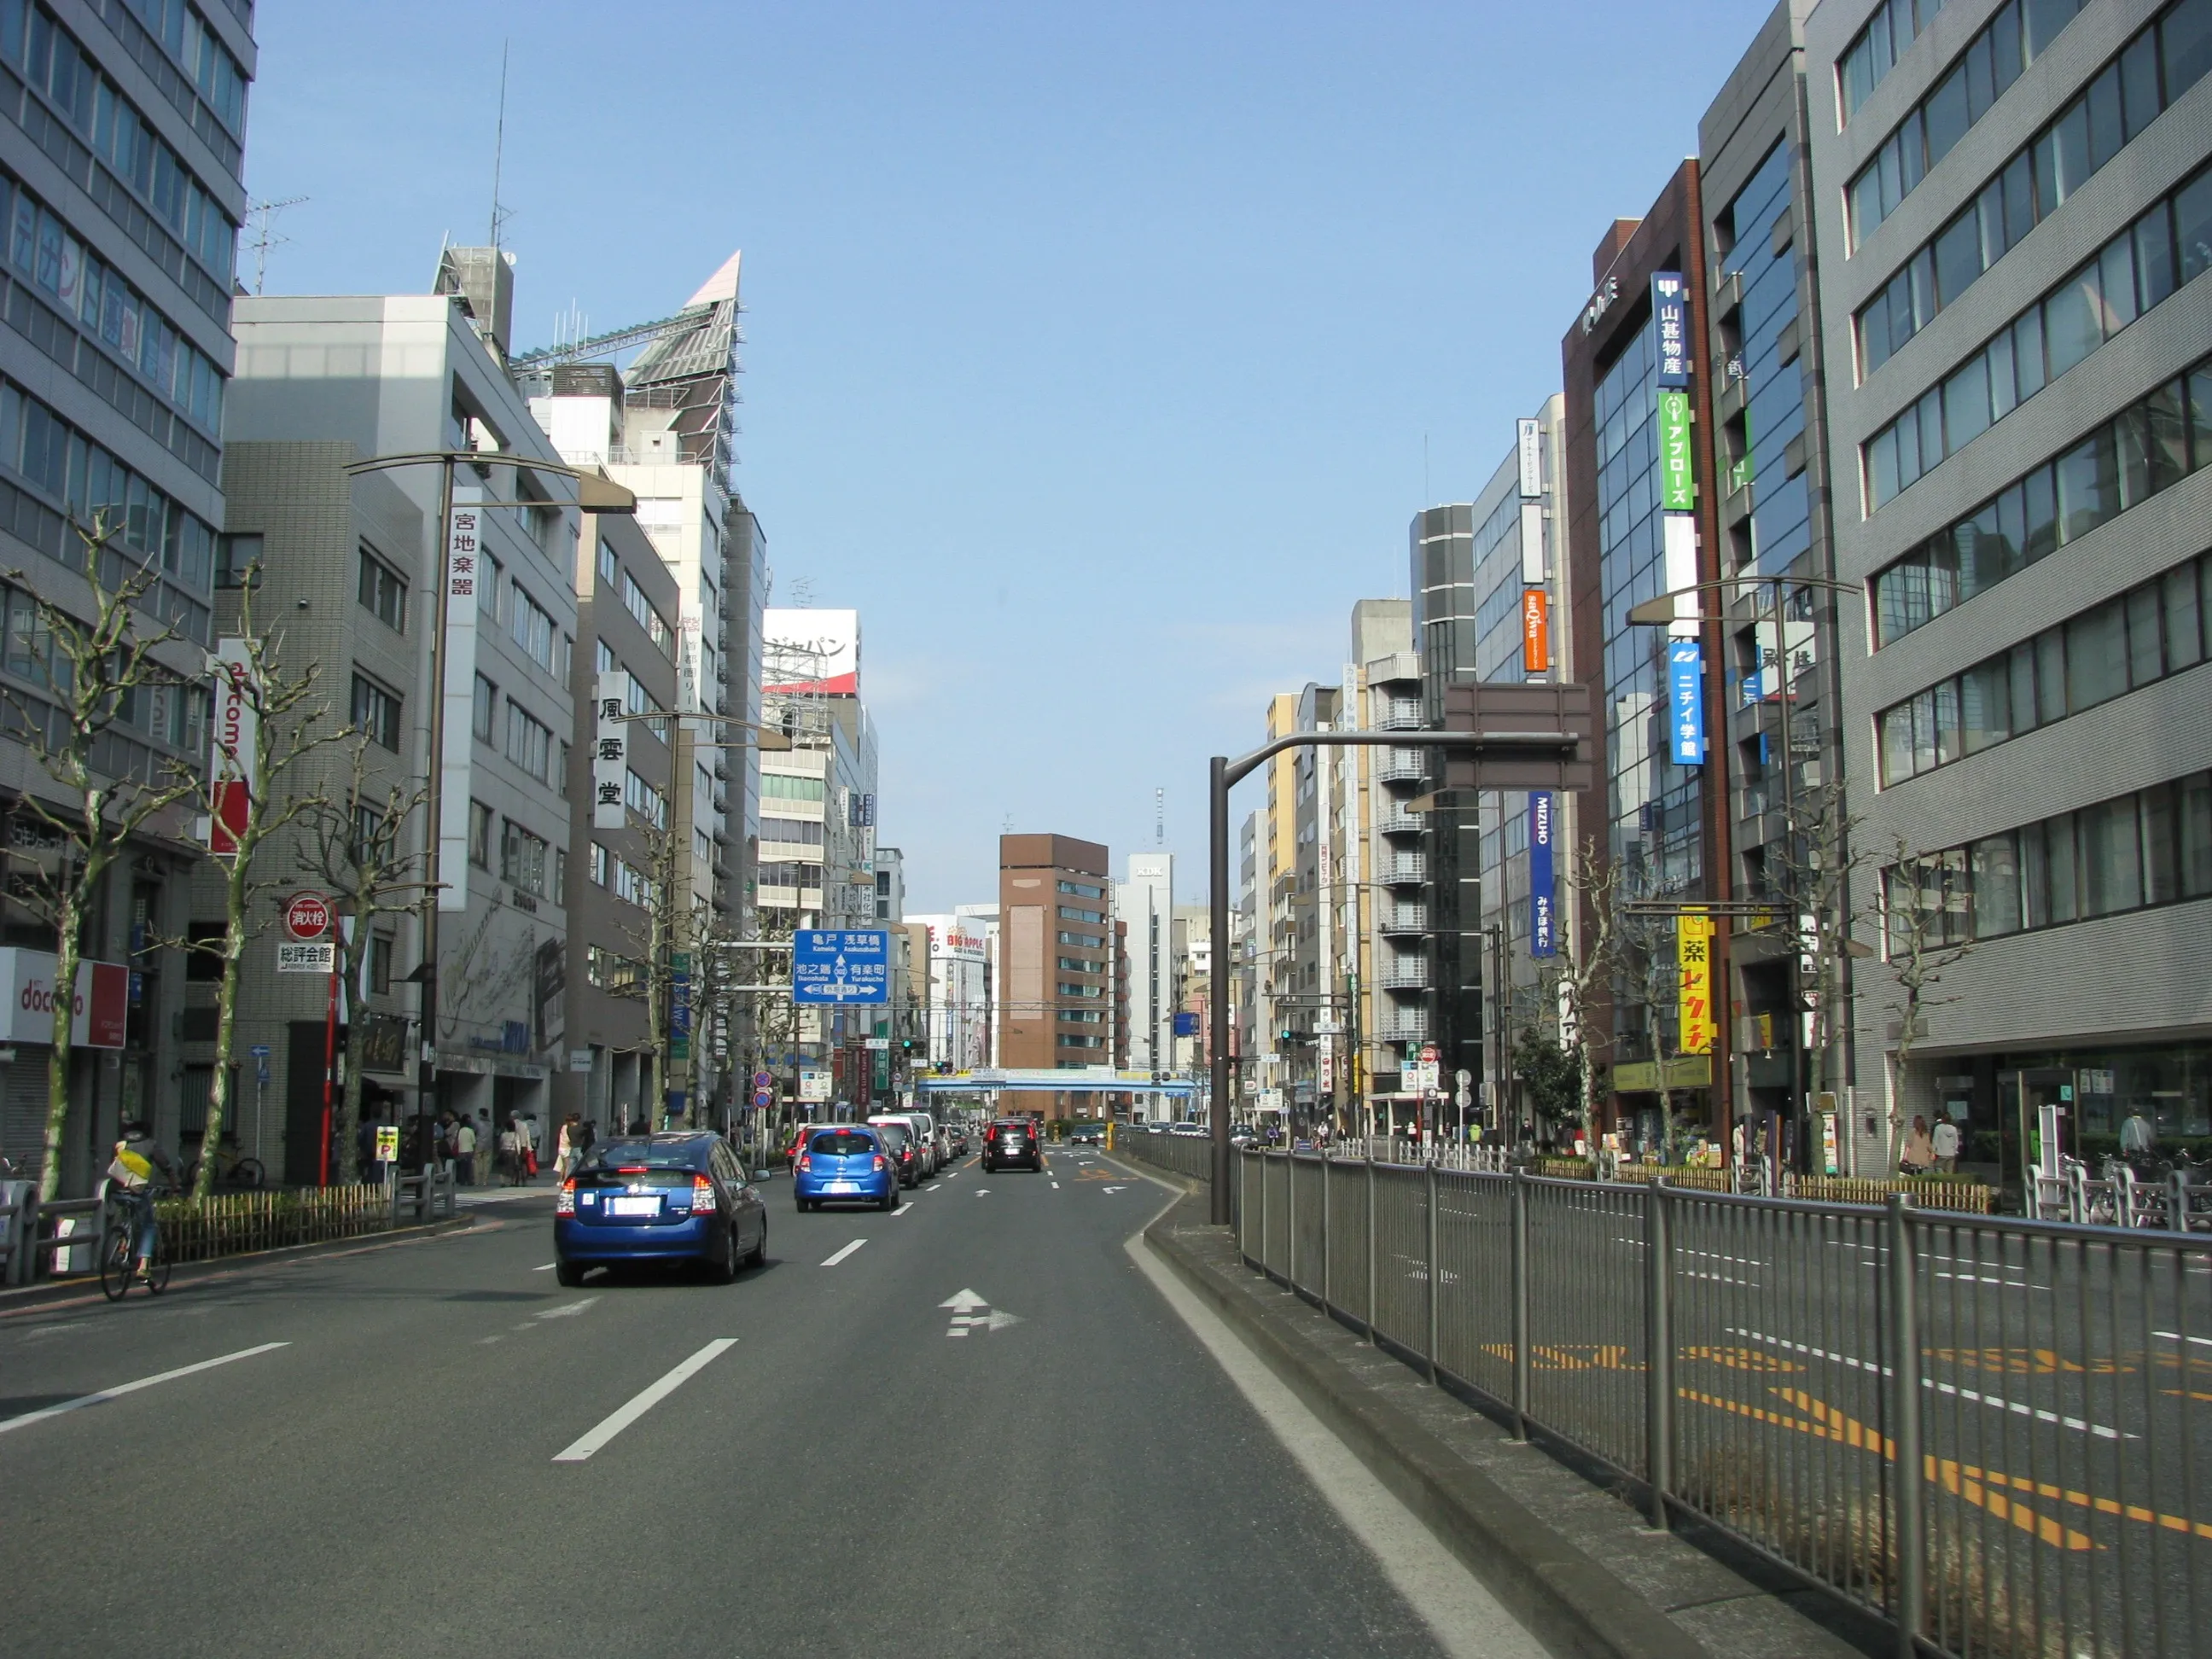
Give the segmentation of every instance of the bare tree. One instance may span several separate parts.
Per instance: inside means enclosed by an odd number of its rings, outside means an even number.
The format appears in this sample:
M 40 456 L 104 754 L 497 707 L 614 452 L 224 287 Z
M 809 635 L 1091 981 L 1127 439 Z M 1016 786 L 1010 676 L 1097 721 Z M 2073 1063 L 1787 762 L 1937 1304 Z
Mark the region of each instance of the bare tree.
M 1855 888 L 1856 877 L 1869 861 L 1855 839 L 1863 819 L 1844 811 L 1840 786 L 1815 787 L 1796 796 L 1784 815 L 1784 835 L 1772 854 L 1783 877 L 1778 899 L 1787 908 L 1801 965 L 1800 1006 L 1791 1015 L 1813 1014 L 1810 1050 L 1815 1065 L 1815 1091 L 1832 1096 L 1837 1093 L 1841 1043 L 1850 1030 L 1844 997 L 1850 957 L 1868 953 L 1868 947 L 1856 939 L 1856 925 L 1868 908 Z
M 1562 929 L 1559 954 L 1553 960 L 1552 983 L 1559 1005 L 1562 1043 L 1574 1051 L 1581 1074 L 1580 1127 L 1586 1145 L 1595 1148 L 1598 1106 L 1604 1091 L 1598 1067 L 1600 1056 L 1611 1049 L 1611 1034 L 1596 1028 L 1595 1015 L 1607 1005 L 1623 957 L 1622 913 L 1622 873 L 1615 862 L 1600 858 L 1595 840 L 1586 838 L 1575 853 L 1565 879 L 1578 906 L 1578 926 Z
M 220 961 L 215 1062 L 193 1196 L 204 1200 L 211 1192 L 221 1134 L 228 1114 L 240 970 L 247 943 L 267 928 L 266 918 L 255 919 L 255 900 L 283 878 L 264 873 L 258 857 L 264 843 L 326 799 L 318 793 L 292 793 L 287 783 L 301 761 L 322 747 L 350 734 L 352 727 L 325 726 L 331 710 L 319 696 L 320 664 L 312 662 L 296 675 L 283 667 L 282 632 L 257 633 L 252 611 L 259 567 L 248 567 L 241 587 L 237 657 L 218 664 L 218 672 L 252 716 L 242 738 L 216 734 L 216 749 L 245 787 L 234 793 L 241 804 L 216 830 L 229 846 L 214 854 L 224 881 L 224 931 L 221 939 L 176 942 Z M 224 811 L 217 778 L 211 774 L 195 780 L 211 823 Z
M 150 830 L 193 792 L 194 781 L 171 765 L 157 775 L 150 760 L 133 763 L 118 741 L 119 727 L 133 723 L 140 697 L 184 695 L 187 682 L 155 654 L 179 637 L 173 625 L 148 626 L 144 603 L 156 588 L 158 568 L 121 557 L 119 572 L 110 569 L 109 549 L 121 526 L 103 508 L 86 525 L 72 520 L 70 527 L 82 544 L 89 589 L 88 619 L 40 593 L 20 569 L 8 573 L 31 608 L 30 675 L 43 684 L 43 696 L 4 691 L 10 726 L 67 799 L 64 806 L 26 793 L 21 805 L 57 842 L 59 855 L 52 867 L 32 874 L 19 893 L 55 931 L 56 958 L 40 1197 L 50 1201 L 58 1193 L 67 1115 L 76 979 L 88 919 L 103 880 L 135 838 Z
M 1895 861 L 1884 872 L 1884 910 L 1889 962 L 1896 992 L 1886 1009 L 1895 1016 L 1888 1115 L 1890 1131 L 1889 1168 L 1895 1170 L 1901 1153 L 1905 1122 L 1902 1087 L 1913 1045 L 1924 1033 L 1924 1012 L 1958 999 L 1929 995 L 1947 971 L 1972 953 L 1972 939 L 1948 940 L 1946 892 L 1949 868 L 1942 856 L 1912 851 L 1901 837 L 1895 842 Z
M 367 1012 L 359 995 L 378 916 L 412 911 L 422 884 L 412 878 L 422 854 L 405 850 L 408 823 L 427 799 L 427 786 L 390 785 L 380 799 L 367 775 L 367 738 L 358 738 L 350 750 L 348 784 L 342 800 L 317 799 L 302 816 L 299 866 L 330 892 L 340 920 L 338 950 L 342 980 L 356 994 L 346 1030 L 344 1085 L 333 1130 L 342 1182 L 359 1180 L 357 1133 L 369 1034 Z
M 654 1057 L 659 1100 L 647 1114 L 667 1128 L 666 1094 L 672 1050 L 675 957 L 689 951 L 696 923 L 688 884 L 684 882 L 678 836 L 674 829 L 644 822 L 635 825 L 646 848 L 647 869 L 635 873 L 644 883 L 639 919 L 625 921 L 620 932 L 637 951 L 638 973 L 628 981 L 609 987 L 611 994 L 642 999 L 647 1012 L 647 1054 Z

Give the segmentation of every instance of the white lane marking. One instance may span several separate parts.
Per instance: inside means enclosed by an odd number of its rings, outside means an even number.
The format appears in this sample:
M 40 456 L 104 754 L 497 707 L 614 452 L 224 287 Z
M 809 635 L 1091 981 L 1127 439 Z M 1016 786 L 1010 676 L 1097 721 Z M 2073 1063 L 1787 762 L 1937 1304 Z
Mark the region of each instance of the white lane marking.
M 923 1189 L 927 1192 L 933 1192 L 939 1190 L 943 1183 L 934 1182 Z
M 853 1241 L 839 1249 L 820 1264 L 824 1267 L 833 1267 L 854 1254 L 868 1241 L 865 1237 Z
M 2153 1335 L 2168 1340 L 2185 1341 L 2191 1344 L 2212 1346 L 2212 1338 L 2198 1336 L 2185 1336 L 2176 1331 L 2154 1330 Z
M 600 1298 L 593 1297 L 533 1315 L 534 1319 L 544 1321 L 578 1316 Z
M 558 1263 L 547 1263 L 532 1269 L 532 1272 L 540 1272 L 551 1271 L 556 1267 Z
M 1060 1189 L 1060 1184 L 1058 1181 L 1054 1180 L 1050 1182 L 1051 1188 L 1055 1189 Z
M 2139 1436 L 2106 1426 L 1970 1389 L 1923 1376 L 1922 1385 L 1938 1393 L 2058 1425 L 2111 1440 L 2137 1439 Z M 1887 1377 L 1892 1368 L 1853 1356 L 1823 1350 L 1741 1328 L 1726 1328 L 1729 1334 Z
M 1457 1659 L 1540 1659 L 1545 1651 L 1489 1592 L 1227 1327 L 1154 1255 L 1139 1231 L 1124 1242 L 1128 1255 L 1190 1329 L 1350 1530 L 1369 1547 L 1383 1574 L 1425 1624 L 1442 1650 Z
M 11 1431 L 40 1421 L 102 1403 L 170 1381 L 288 1346 L 289 1342 L 280 1341 L 263 1344 L 121 1384 L 0 1421 L 0 1434 Z
M 737 1342 L 737 1339 L 716 1339 L 677 1366 L 553 1457 L 555 1462 L 578 1462 L 586 1460 L 670 1394 Z
M 901 1203 L 891 1213 L 894 1218 L 904 1214 L 913 1207 L 913 1200 L 909 1200 Z
M 987 1195 L 991 1189 L 980 1188 L 975 1190 L 975 1195 L 979 1196 Z

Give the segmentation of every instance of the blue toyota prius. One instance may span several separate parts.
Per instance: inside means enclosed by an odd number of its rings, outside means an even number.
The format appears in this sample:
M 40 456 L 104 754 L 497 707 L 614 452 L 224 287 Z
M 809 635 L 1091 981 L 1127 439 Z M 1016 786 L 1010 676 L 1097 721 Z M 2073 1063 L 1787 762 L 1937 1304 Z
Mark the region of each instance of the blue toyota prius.
M 579 1285 L 591 1267 L 629 1262 L 690 1261 L 705 1265 L 720 1283 L 735 1279 L 741 1267 L 766 1261 L 767 1231 L 765 1204 L 726 1144 L 715 1133 L 699 1132 L 617 1138 L 595 1146 L 588 1162 L 562 1182 L 556 1200 L 555 1234 L 559 1283 Z
M 830 1125 L 811 1127 L 802 1136 L 793 1169 L 793 1188 L 798 1210 L 818 1209 L 825 1203 L 866 1204 L 889 1211 L 896 1206 L 899 1182 L 898 1168 L 880 1132 L 872 1125 Z

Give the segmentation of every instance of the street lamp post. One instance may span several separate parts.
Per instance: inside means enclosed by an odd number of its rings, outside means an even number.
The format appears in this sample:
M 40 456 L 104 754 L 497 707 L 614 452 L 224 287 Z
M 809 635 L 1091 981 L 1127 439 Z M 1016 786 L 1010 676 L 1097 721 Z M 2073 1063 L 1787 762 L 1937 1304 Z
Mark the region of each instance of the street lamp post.
M 432 1145 L 430 1122 L 435 1092 L 438 988 L 439 910 L 442 892 L 440 867 L 445 722 L 445 645 L 450 615 L 455 465 L 504 466 L 570 478 L 578 484 L 577 508 L 596 514 L 635 514 L 635 494 L 595 471 L 506 452 L 468 450 L 436 450 L 372 457 L 343 466 L 347 477 L 433 464 L 441 470 L 435 568 L 438 576 L 434 624 L 429 642 L 430 723 L 426 799 L 426 878 L 420 915 L 421 961 L 416 972 L 420 988 L 416 1117 L 420 1154 L 427 1163 Z M 543 507 L 550 502 L 490 501 L 471 504 L 478 507 Z
M 1668 626 L 1679 620 L 1703 623 L 1724 620 L 1723 614 L 1699 610 L 1692 617 L 1680 617 L 1673 601 L 1686 595 L 1771 588 L 1772 602 L 1754 611 L 1753 627 L 1771 619 L 1774 626 L 1776 692 L 1779 710 L 1784 836 L 1796 836 L 1794 738 L 1791 719 L 1796 677 L 1790 669 L 1784 608 L 1789 589 L 1856 595 L 1861 590 L 1853 585 L 1824 577 L 1783 574 L 1716 579 L 1669 591 L 1631 607 L 1625 620 L 1632 626 Z M 1788 963 L 1790 1006 L 1789 1115 L 1793 1125 L 1802 1117 L 1804 1055 L 1801 1026 L 1803 1007 L 1800 952 L 1793 949 Z M 1725 1085 L 1717 1084 L 1729 1104 L 1726 1115 L 1733 1124 L 1735 1108 Z M 1796 883 L 1790 878 L 1784 899 L 1795 905 Z M 1784 874 L 1790 875 L 1791 854 L 1784 854 Z M 1724 1148 L 1732 1146 L 1729 1135 L 1720 1136 Z M 1761 695 L 1767 691 L 1762 670 Z
M 1466 758 L 1497 757 L 1557 764 L 1563 787 L 1570 775 L 1583 776 L 1589 764 L 1580 758 L 1591 734 L 1575 730 L 1468 731 L 1415 731 L 1300 732 L 1274 739 L 1239 757 L 1212 757 L 1209 778 L 1209 851 L 1210 925 L 1215 939 L 1227 938 L 1229 906 L 1229 793 L 1233 785 L 1279 752 L 1297 747 L 1377 747 L 1443 749 Z M 1211 1066 L 1212 1221 L 1224 1225 L 1231 1219 L 1228 1097 L 1230 1081 L 1227 1055 L 1218 1045 Z M 1212 1018 L 1217 1030 L 1227 1024 L 1227 982 L 1224 975 L 1211 987 Z

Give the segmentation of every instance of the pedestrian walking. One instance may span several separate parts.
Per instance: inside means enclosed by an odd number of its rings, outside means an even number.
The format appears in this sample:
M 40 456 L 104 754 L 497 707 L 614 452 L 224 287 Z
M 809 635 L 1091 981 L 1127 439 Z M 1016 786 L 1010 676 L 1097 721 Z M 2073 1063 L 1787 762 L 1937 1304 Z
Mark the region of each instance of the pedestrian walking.
M 520 1144 L 520 1152 L 526 1177 L 534 1179 L 538 1171 L 538 1124 L 534 1112 L 519 1115 L 515 1121 Z
M 1907 1135 L 1901 1158 L 1901 1170 L 1908 1176 L 1925 1176 L 1933 1166 L 1936 1155 L 1928 1124 L 1924 1116 L 1916 1115 Z
M 574 1172 L 581 1149 L 580 1144 L 580 1138 L 579 1115 L 572 1111 L 562 1121 L 558 1131 L 556 1152 L 556 1172 L 558 1178 L 564 1180 Z
M 1936 1126 L 1932 1138 L 1932 1146 L 1937 1168 L 1946 1174 L 1955 1172 L 1960 1144 L 1960 1133 L 1955 1121 L 1947 1115 Z
M 487 1109 L 480 1107 L 476 1113 L 476 1149 L 478 1155 L 478 1167 L 482 1173 L 482 1184 L 492 1185 L 493 1166 L 497 1142 L 495 1129 Z
M 476 1127 L 471 1119 L 463 1115 L 459 1120 L 454 1131 L 453 1146 L 457 1182 L 462 1186 L 474 1186 L 475 1155 L 477 1142 Z

